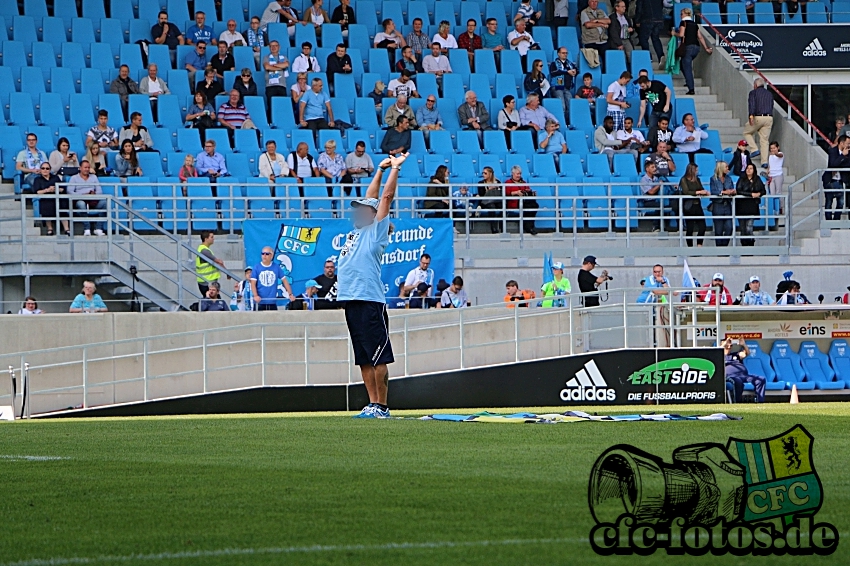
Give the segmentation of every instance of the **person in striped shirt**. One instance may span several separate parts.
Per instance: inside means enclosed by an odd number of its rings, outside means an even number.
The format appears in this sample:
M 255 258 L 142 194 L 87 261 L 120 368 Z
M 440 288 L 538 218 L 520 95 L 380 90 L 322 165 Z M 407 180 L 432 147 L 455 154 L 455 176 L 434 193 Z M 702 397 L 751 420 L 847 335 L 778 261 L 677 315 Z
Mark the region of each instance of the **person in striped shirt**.
M 229 94 L 229 98 L 227 102 L 223 103 L 218 110 L 218 120 L 222 126 L 228 129 L 228 134 L 230 138 L 231 146 L 233 146 L 234 130 L 248 127 L 253 129 L 253 123 L 247 110 L 243 102 L 240 101 L 240 94 L 238 90 L 232 89 Z

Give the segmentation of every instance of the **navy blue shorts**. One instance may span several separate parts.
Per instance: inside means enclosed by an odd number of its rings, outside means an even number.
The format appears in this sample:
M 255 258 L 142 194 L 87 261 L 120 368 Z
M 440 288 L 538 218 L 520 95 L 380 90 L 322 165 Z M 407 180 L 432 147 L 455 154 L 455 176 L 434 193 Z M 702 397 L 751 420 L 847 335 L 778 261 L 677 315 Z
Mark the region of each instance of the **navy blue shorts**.
M 369 301 L 346 301 L 345 310 L 346 321 L 352 342 L 355 362 L 357 366 L 374 366 L 393 363 L 394 359 L 389 334 L 387 308 L 385 303 L 381 303 Z

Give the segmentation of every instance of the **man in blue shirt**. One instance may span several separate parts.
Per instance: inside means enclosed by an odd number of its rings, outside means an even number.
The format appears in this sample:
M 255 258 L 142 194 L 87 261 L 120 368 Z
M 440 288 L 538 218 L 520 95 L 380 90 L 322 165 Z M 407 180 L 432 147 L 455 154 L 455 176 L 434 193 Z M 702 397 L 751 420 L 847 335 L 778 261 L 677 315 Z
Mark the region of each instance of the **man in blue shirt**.
M 666 303 L 670 301 L 670 291 L 664 289 L 669 289 L 670 286 L 668 278 L 664 274 L 664 267 L 657 263 L 653 268 L 653 272 L 651 277 L 646 277 L 644 285 L 645 289 L 641 294 L 637 301 L 639 303 Z
M 197 155 L 195 165 L 198 175 L 202 177 L 208 177 L 211 183 L 215 183 L 218 178 L 229 175 L 223 155 L 216 151 L 216 144 L 215 140 L 207 139 L 204 146 L 204 151 Z M 217 196 L 214 189 L 213 196 Z
M 339 255 L 338 270 L 338 301 L 345 301 L 345 315 L 352 343 L 356 365 L 360 367 L 361 375 L 369 396 L 369 403 L 355 418 L 390 418 L 390 412 L 387 405 L 388 377 L 388 364 L 395 362 L 389 336 L 385 288 L 381 278 L 381 260 L 389 241 L 389 235 L 392 230 L 389 214 L 396 192 L 399 169 L 409 154 L 403 153 L 383 160 L 368 187 L 365 198 L 354 201 L 354 230 L 348 234 Z M 383 172 L 391 169 L 379 201 L 378 198 Z
M 190 85 L 196 85 L 196 73 L 199 71 L 203 72 L 206 68 L 208 64 L 208 60 L 206 52 L 206 48 L 207 44 L 205 40 L 200 40 L 196 43 L 194 51 L 187 53 L 184 62 L 185 68 L 188 72 Z
M 201 11 L 195 12 L 195 25 L 189 27 L 186 33 L 186 43 L 191 45 L 193 44 L 197 44 L 202 41 L 209 45 L 216 45 L 217 41 L 213 35 L 213 31 L 212 27 L 205 25 L 205 13 Z
M 313 133 L 314 139 L 317 139 L 318 130 L 332 128 L 335 126 L 333 113 L 329 96 L 323 92 L 323 81 L 318 78 L 313 78 L 311 85 L 311 89 L 302 96 L 299 107 L 299 125 L 303 128 L 310 129 Z M 325 119 L 325 111 L 327 111 L 328 119 Z
M 292 289 L 280 265 L 273 262 L 273 249 L 267 246 L 262 249 L 261 256 L 261 262 L 252 267 L 251 278 L 251 288 L 255 303 L 258 311 L 277 311 L 277 292 L 279 283 L 282 283 L 289 297 L 293 297 Z
M 485 23 L 486 29 L 481 34 L 482 48 L 494 51 L 494 57 L 497 64 L 500 64 L 500 52 L 506 49 L 506 43 L 504 37 L 497 31 L 498 27 L 498 21 L 494 18 L 488 18 Z

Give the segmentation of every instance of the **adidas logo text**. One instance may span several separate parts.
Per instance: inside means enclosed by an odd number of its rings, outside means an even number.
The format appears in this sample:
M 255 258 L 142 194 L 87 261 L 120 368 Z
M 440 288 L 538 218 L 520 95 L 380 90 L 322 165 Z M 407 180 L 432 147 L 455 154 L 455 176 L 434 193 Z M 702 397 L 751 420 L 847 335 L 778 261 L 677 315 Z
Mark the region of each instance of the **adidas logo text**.
M 610 388 L 596 365 L 594 360 L 591 360 L 585 364 L 583 369 L 576 373 L 575 377 L 566 382 L 566 388 L 561 390 L 560 395 L 562 401 L 614 401 L 616 397 L 616 391 Z
M 802 55 L 805 57 L 823 57 L 827 56 L 827 52 L 823 48 L 819 40 L 819 38 L 815 38 L 803 51 Z

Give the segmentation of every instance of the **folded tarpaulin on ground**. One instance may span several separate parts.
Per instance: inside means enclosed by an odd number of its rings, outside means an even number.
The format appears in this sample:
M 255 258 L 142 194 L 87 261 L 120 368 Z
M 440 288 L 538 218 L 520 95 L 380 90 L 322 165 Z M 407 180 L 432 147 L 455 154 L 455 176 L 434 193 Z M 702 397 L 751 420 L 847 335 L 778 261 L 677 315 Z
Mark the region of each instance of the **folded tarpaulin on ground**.
M 421 417 L 420 420 L 432 420 L 456 422 L 481 422 L 511 424 L 551 424 L 600 421 L 616 422 L 623 421 L 685 421 L 690 420 L 713 421 L 741 420 L 741 417 L 730 416 L 724 413 L 716 413 L 708 415 L 682 415 L 663 413 L 658 414 L 604 415 L 591 414 L 580 411 L 569 411 L 560 414 L 556 413 L 539 414 L 524 412 L 509 414 L 491 413 L 487 411 L 468 415 L 454 414 L 434 414 Z

